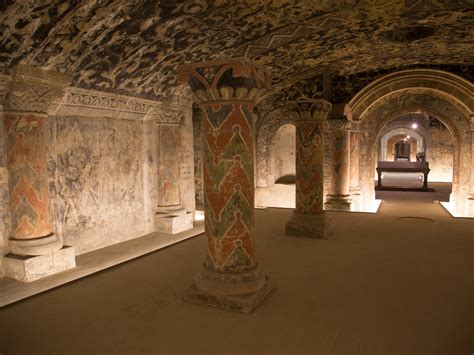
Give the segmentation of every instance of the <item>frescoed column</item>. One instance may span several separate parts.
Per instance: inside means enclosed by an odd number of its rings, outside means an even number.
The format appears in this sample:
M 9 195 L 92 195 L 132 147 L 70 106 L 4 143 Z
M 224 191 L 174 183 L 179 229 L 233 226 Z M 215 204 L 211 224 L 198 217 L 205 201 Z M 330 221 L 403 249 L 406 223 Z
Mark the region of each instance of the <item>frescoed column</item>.
M 186 301 L 232 310 L 249 313 L 270 293 L 273 288 L 267 276 L 262 273 L 257 262 L 254 243 L 254 177 L 253 120 L 252 109 L 255 101 L 270 83 L 268 74 L 248 60 L 242 58 L 225 61 L 220 61 L 181 66 L 179 70 L 179 78 L 181 82 L 189 82 L 194 95 L 195 102 L 199 104 L 203 112 L 203 168 L 205 211 L 205 232 L 208 248 L 208 256 L 201 271 L 186 296 Z
M 331 104 L 324 100 L 320 99 L 288 102 L 288 108 L 296 114 L 296 208 L 291 219 L 286 226 L 286 235 L 322 239 L 327 239 L 328 220 L 323 207 L 324 173 L 324 133 L 327 124 L 326 119 L 328 114 L 331 110 Z
M 472 120 L 470 134 L 471 132 L 471 165 L 470 186 L 470 190 L 469 195 L 467 201 L 466 212 L 467 216 L 474 217 L 474 117 L 470 119 Z
M 355 196 L 360 195 L 360 176 L 359 172 L 360 164 L 360 153 L 359 149 L 360 145 L 360 131 L 359 122 L 351 121 L 350 142 L 350 163 L 349 161 L 350 169 L 350 185 L 349 192 L 351 196 Z
M 169 234 L 175 234 L 193 228 L 193 214 L 185 210 L 181 205 L 180 192 L 180 150 L 181 146 L 180 129 L 180 121 L 182 117 L 182 112 L 178 111 L 164 110 L 155 122 L 158 126 L 157 132 L 159 145 L 158 158 L 159 162 L 158 173 L 158 206 L 156 216 L 156 223 L 157 231 Z
M 24 281 L 30 281 L 75 266 L 74 252 L 71 247 L 63 248 L 62 242 L 54 232 L 50 214 L 45 135 L 45 127 L 48 115 L 63 97 L 69 81 L 68 77 L 58 72 L 46 71 L 27 66 L 18 66 L 13 73 L 5 100 L 5 128 L 7 136 L 7 161 L 9 177 L 9 205 L 11 232 L 9 247 L 10 254 L 21 256 L 23 258 L 5 257 L 6 275 Z
M 331 160 L 330 181 L 330 190 L 327 196 L 325 207 L 326 209 L 337 210 L 350 210 L 351 204 L 351 199 L 349 193 L 350 176 L 349 175 L 350 141 L 350 122 L 345 119 L 336 118 L 328 120 L 331 129 L 330 132 L 330 156 Z

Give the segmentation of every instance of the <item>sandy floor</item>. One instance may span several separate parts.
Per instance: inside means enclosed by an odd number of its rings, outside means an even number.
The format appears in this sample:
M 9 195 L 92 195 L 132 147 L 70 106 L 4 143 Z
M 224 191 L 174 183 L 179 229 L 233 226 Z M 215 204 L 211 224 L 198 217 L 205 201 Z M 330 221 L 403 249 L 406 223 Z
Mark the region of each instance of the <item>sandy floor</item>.
M 440 205 L 424 202 L 399 202 L 393 200 L 382 204 L 378 214 L 331 212 L 333 234 L 330 240 L 309 240 L 283 236 L 284 225 L 291 215 L 291 210 L 277 209 L 257 210 L 257 250 L 261 266 L 276 283 L 276 290 L 252 315 L 245 315 L 183 303 L 181 297 L 197 272 L 205 254 L 205 239 L 199 237 L 159 251 L 4 308 L 0 310 L 0 354 L 5 355 L 36 354 L 134 354 L 144 353 L 165 354 L 397 354 L 444 354 L 454 355 L 471 354 L 474 350 L 474 220 L 450 218 Z

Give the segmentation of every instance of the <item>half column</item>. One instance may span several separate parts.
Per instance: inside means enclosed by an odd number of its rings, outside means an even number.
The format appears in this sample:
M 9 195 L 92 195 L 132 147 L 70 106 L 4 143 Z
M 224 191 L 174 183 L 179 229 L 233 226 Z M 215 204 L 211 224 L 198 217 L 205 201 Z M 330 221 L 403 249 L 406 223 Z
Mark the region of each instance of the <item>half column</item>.
M 269 75 L 246 59 L 241 58 L 225 61 L 207 62 L 179 67 L 179 78 L 181 82 L 189 82 L 194 95 L 195 102 L 199 104 L 203 112 L 203 140 L 204 154 L 203 165 L 205 212 L 205 233 L 207 240 L 208 252 L 207 259 L 185 298 L 189 302 L 213 306 L 225 309 L 249 313 L 274 289 L 268 277 L 264 275 L 258 266 L 254 243 L 254 179 L 253 116 L 252 111 L 255 101 L 269 84 Z
M 5 99 L 5 126 L 7 137 L 7 159 L 9 178 L 9 199 L 10 225 L 9 254 L 4 258 L 6 276 L 23 281 L 32 281 L 75 266 L 74 248 L 63 246 L 62 242 L 54 232 L 51 217 L 48 183 L 45 132 L 48 115 L 61 100 L 69 83 L 68 77 L 60 73 L 27 66 L 19 66 L 14 70 Z
M 161 122 L 157 121 L 158 128 L 157 132 L 159 145 L 158 156 L 158 206 L 156 216 L 156 221 L 157 231 L 169 234 L 175 234 L 193 228 L 193 213 L 187 211 L 181 206 L 180 187 L 180 159 L 182 146 L 181 141 L 181 132 L 180 132 L 182 117 L 182 113 L 178 111 L 167 111 L 166 118 L 168 119 Z

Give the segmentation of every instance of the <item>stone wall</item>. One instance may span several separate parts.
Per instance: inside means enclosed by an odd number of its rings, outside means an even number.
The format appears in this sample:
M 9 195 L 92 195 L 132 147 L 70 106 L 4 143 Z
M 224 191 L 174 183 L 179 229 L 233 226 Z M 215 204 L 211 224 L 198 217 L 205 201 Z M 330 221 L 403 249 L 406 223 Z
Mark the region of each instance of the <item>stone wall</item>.
M 64 239 L 64 244 L 74 246 L 76 255 L 147 234 L 156 230 L 155 219 L 158 203 L 159 128 L 170 124 L 179 125 L 180 143 L 178 156 L 180 179 L 179 184 L 181 204 L 189 213 L 195 210 L 193 158 L 194 154 L 192 113 L 190 101 L 181 100 L 165 103 L 74 88 L 69 88 L 62 105 L 53 114 L 49 115 L 46 126 L 46 140 L 48 144 L 48 176 L 51 199 L 50 205 L 55 233 Z M 0 120 L 0 203 L 0 255 L 7 253 L 8 225 L 8 193 L 3 120 Z M 0 263 L 0 278 L 2 270 Z
M 429 181 L 451 182 L 453 178 L 453 166 L 454 144 L 454 140 L 450 131 L 443 125 L 436 127 L 430 127 L 430 136 L 431 146 L 427 153 L 427 161 L 429 162 L 430 168 Z
M 275 180 L 281 177 L 288 175 L 296 175 L 295 158 L 295 152 L 296 130 L 294 125 L 288 124 L 280 127 L 275 137 L 274 144 L 274 176 Z
M 61 116 L 50 119 L 51 144 L 48 165 L 54 206 L 56 230 L 61 231 L 65 244 L 74 246 L 78 254 L 138 236 L 152 231 L 142 218 L 147 214 L 144 208 L 143 164 L 142 147 L 143 143 L 142 128 L 143 122 L 120 120 L 103 117 L 70 117 Z

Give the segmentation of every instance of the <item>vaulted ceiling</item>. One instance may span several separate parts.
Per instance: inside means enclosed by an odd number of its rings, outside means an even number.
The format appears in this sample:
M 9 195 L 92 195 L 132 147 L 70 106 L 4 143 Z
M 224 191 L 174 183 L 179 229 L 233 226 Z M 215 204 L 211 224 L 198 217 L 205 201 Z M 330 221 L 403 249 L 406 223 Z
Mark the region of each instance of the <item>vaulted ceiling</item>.
M 276 87 L 284 87 L 294 82 L 325 72 L 341 75 L 346 75 L 409 65 L 436 65 L 455 64 L 472 66 L 474 62 L 474 2 L 467 0 L 313 0 L 192 0 L 186 1 L 158 0 L 24 0 L 18 1 L 0 0 L 0 72 L 6 73 L 14 66 L 19 63 L 55 69 L 72 76 L 73 85 L 151 98 L 163 98 L 177 89 L 176 69 L 179 64 L 241 56 L 249 57 L 270 70 Z

